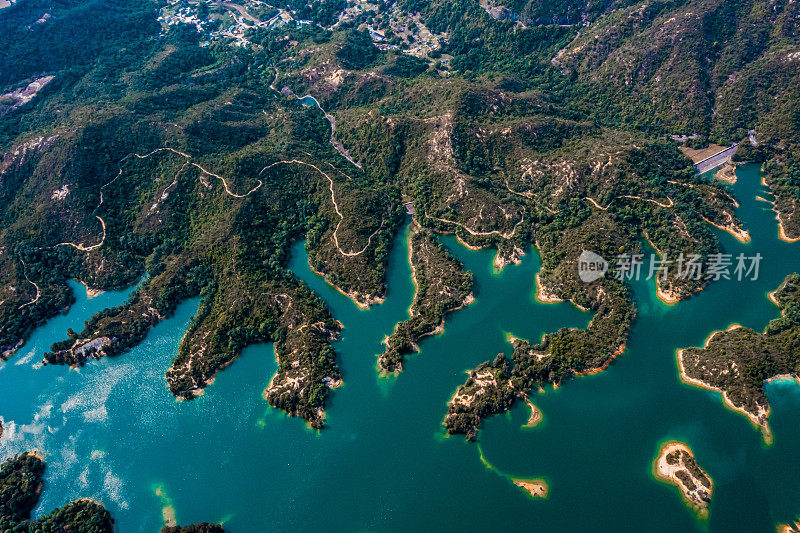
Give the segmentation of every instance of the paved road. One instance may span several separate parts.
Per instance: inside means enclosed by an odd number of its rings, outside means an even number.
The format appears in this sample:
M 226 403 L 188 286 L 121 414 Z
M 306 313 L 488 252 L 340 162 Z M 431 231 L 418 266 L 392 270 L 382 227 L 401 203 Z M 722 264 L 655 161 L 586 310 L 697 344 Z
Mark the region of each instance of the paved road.
M 248 13 L 244 7 L 240 5 L 229 2 L 224 2 L 224 1 L 217 4 L 222 6 L 230 10 L 234 10 L 238 12 L 241 16 L 248 20 L 257 24 L 262 23 L 259 19 Z
M 695 168 L 698 173 L 701 174 L 718 167 L 730 161 L 733 156 L 736 152 L 738 148 L 738 144 L 735 144 L 730 147 L 723 150 L 695 164 Z

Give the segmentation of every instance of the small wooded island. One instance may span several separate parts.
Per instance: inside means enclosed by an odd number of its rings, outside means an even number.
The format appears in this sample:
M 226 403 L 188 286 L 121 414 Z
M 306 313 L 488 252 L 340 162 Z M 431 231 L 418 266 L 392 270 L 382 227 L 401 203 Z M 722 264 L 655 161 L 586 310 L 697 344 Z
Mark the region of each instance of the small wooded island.
M 393 332 L 384 342 L 386 350 L 378 359 L 379 369 L 383 372 L 393 372 L 401 370 L 404 356 L 418 350 L 417 343 L 422 337 L 437 333 L 443 329 L 445 314 L 470 304 L 474 299 L 472 292 L 473 279 L 471 273 L 463 270 L 463 265 L 457 260 L 438 242 L 430 231 L 421 228 L 416 222 L 412 222 L 409 243 L 409 257 L 415 289 L 415 295 L 409 312 L 411 318 L 398 324 Z
M 686 502 L 698 511 L 698 515 L 703 518 L 708 517 L 708 506 L 711 500 L 713 489 L 713 483 L 711 479 L 698 465 L 690 449 L 683 443 L 672 441 L 663 445 L 654 464 L 654 472 L 657 478 L 677 486 L 681 491 L 682 495 Z

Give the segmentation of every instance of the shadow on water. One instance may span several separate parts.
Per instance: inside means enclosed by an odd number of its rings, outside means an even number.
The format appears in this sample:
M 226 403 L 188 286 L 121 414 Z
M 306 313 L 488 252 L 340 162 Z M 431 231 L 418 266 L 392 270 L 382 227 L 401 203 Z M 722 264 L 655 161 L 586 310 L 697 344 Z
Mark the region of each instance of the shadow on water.
M 98 310 L 123 302 L 128 293 L 111 293 L 88 301 L 77 286 L 78 302 L 68 314 L 40 327 L 15 358 L 0 368 L 0 399 L 0 412 L 10 430 L 0 443 L 0 457 L 32 448 L 43 451 L 48 461 L 47 484 L 37 514 L 81 496 L 94 497 L 108 506 L 122 531 L 154 531 L 162 525 L 164 508 L 182 523 L 224 520 L 230 532 L 296 529 L 366 530 L 514 528 L 612 530 L 628 529 L 741 531 L 770 530 L 800 513 L 800 477 L 795 444 L 800 436 L 800 386 L 778 383 L 768 386 L 775 444 L 767 449 L 745 418 L 722 407 L 719 395 L 679 383 L 674 350 L 701 343 L 712 331 L 736 322 L 761 330 L 778 311 L 765 297 L 800 260 L 800 246 L 779 242 L 769 205 L 754 201 L 755 193 L 764 196 L 756 167 L 743 167 L 735 189 L 752 243 L 745 246 L 723 232 L 719 236 L 729 253 L 759 251 L 764 257 L 758 282 L 719 282 L 688 301 L 668 307 L 656 299 L 651 281 L 633 284 L 639 313 L 625 354 L 604 373 L 575 380 L 532 398 L 547 422 L 532 429 L 521 429 L 529 414 L 524 404 L 486 421 L 478 446 L 459 437 L 445 438 L 441 424 L 449 397 L 465 378 L 464 371 L 502 352 L 511 355 L 506 333 L 536 341 L 560 327 L 586 327 L 591 317 L 568 303 L 541 304 L 533 297 L 540 258 L 530 249 L 520 264 L 493 273 L 493 250 L 469 251 L 447 235 L 441 240 L 475 276 L 477 301 L 448 317 L 443 334 L 424 339 L 399 376 L 379 380 L 375 364 L 382 340 L 407 314 L 413 295 L 407 249 L 408 227 L 399 233 L 389 259 L 387 300 L 365 312 L 310 270 L 303 242 L 292 247 L 291 269 L 320 295 L 344 327 L 336 348 L 346 385 L 331 394 L 327 428 L 319 433 L 267 406 L 261 395 L 276 367 L 272 345 L 250 346 L 196 401 L 177 403 L 163 378 L 198 301 L 184 302 L 172 318 L 158 325 L 140 346 L 116 358 L 89 363 L 77 372 L 58 367 L 32 368 L 45 348 Z M 698 522 L 673 487 L 654 481 L 650 467 L 661 442 L 668 439 L 685 440 L 717 484 L 709 522 Z M 523 478 L 545 477 L 550 481 L 550 499 L 535 502 L 499 472 Z M 494 471 L 481 463 L 481 452 Z

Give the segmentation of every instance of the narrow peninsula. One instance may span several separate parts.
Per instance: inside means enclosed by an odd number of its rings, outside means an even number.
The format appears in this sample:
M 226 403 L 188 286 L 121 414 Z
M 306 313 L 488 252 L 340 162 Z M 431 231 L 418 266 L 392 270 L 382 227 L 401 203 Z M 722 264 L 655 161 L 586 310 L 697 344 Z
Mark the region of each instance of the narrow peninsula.
M 510 362 L 504 354 L 499 354 L 491 361 L 484 362 L 469 373 L 466 382 L 457 389 L 449 402 L 444 424 L 449 434 L 464 434 L 467 439 L 474 441 L 483 418 L 508 410 L 517 400 L 526 399 L 531 390 L 549 384 L 557 386 L 570 378 L 602 371 L 623 352 L 627 335 L 636 312 L 625 287 L 612 280 L 602 280 L 589 285 L 575 285 L 574 292 L 566 292 L 562 287 L 555 292 L 566 299 L 572 296 L 577 305 L 585 306 L 595 313 L 587 329 L 563 329 L 544 336 L 540 343 L 534 344 L 526 340 L 509 338 L 514 351 Z M 528 424 L 535 425 L 538 421 L 537 410 L 533 406 Z
M 471 303 L 474 299 L 472 292 L 473 282 L 472 274 L 463 270 L 463 265 L 449 253 L 443 245 L 439 243 L 430 231 L 421 228 L 416 222 L 412 222 L 409 241 L 409 257 L 416 291 L 409 312 L 411 318 L 396 325 L 395 331 L 384 341 L 387 350 L 379 356 L 378 365 L 381 372 L 393 372 L 402 370 L 403 356 L 418 350 L 417 342 L 423 337 L 442 330 L 446 314 Z

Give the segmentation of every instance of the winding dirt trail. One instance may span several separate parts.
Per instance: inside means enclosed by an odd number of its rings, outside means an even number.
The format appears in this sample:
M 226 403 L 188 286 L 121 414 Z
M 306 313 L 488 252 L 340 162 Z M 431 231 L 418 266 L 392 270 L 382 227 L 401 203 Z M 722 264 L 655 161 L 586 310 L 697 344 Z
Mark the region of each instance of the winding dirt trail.
M 598 202 L 592 198 L 590 197 L 583 198 L 591 203 L 598 209 L 605 211 L 609 209 L 609 206 L 604 207 L 600 206 Z
M 455 225 L 460 227 L 473 236 L 484 236 L 497 235 L 504 239 L 509 239 L 513 237 L 517 229 L 524 221 L 524 215 L 515 225 L 510 233 L 503 233 L 498 230 L 494 230 L 487 232 L 480 232 L 472 229 L 461 223 L 445 219 L 434 217 L 428 217 L 441 222 Z
M 727 215 L 729 222 L 724 226 L 715 223 L 705 217 L 701 217 L 704 221 L 713 226 L 729 233 L 742 243 L 750 242 L 750 236 L 748 232 L 740 227 L 735 226 L 732 221 L 734 217 L 725 210 L 724 214 Z M 675 204 L 671 198 L 667 197 L 669 204 L 662 203 L 656 200 L 648 199 L 637 196 L 627 195 L 623 195 L 616 198 L 636 199 L 653 203 L 663 208 L 668 209 L 672 208 Z M 602 207 L 596 201 L 590 197 L 583 198 L 590 202 L 597 208 L 606 211 L 611 206 Z M 685 185 L 689 187 L 695 187 L 691 184 L 681 184 L 677 182 L 669 182 L 674 184 Z M 738 204 L 733 198 L 728 195 L 733 201 L 736 208 Z
M 291 96 L 300 101 L 307 100 L 311 100 L 314 104 L 323 114 L 325 118 L 329 123 L 331 127 L 331 134 L 329 138 L 329 142 L 339 154 L 360 170 L 363 170 L 361 163 L 354 160 L 350 155 L 348 150 L 336 139 L 335 134 L 336 130 L 335 117 L 326 111 L 315 97 L 310 94 L 303 96 L 299 96 L 294 93 L 286 86 L 289 94 L 286 96 Z M 279 72 L 276 68 L 276 75 L 273 81 L 269 86 L 269 88 L 283 95 L 284 93 L 278 90 L 276 86 L 279 78 Z
M 177 182 L 178 176 L 190 165 L 200 169 L 201 175 L 206 175 L 216 178 L 222 182 L 225 192 L 232 197 L 240 199 L 248 197 L 263 186 L 263 180 L 258 179 L 258 184 L 245 194 L 238 194 L 232 191 L 226 179 L 219 175 L 206 169 L 197 163 L 191 161 L 191 155 L 169 147 L 162 147 L 145 154 L 131 153 L 122 158 L 118 163 L 118 172 L 115 177 L 100 188 L 100 199 L 93 212 L 96 213 L 104 203 L 104 189 L 112 184 L 121 177 L 124 172 L 122 166 L 125 161 L 132 157 L 140 159 L 145 159 L 162 152 L 170 152 L 185 158 L 185 163 L 176 173 L 172 182 L 161 195 L 161 199 L 165 199 L 168 192 Z M 277 165 L 286 164 L 294 164 L 303 165 L 314 169 L 328 180 L 332 204 L 337 215 L 340 219 L 333 233 L 333 241 L 339 253 L 346 257 L 356 257 L 365 252 L 371 244 L 372 239 L 384 226 L 386 220 L 381 220 L 381 226 L 369 236 L 365 245 L 360 251 L 345 251 L 341 248 L 338 238 L 338 232 L 344 220 L 336 199 L 333 178 L 314 164 L 295 159 L 279 161 L 263 168 L 258 175 Z M 61 242 L 48 248 L 56 248 L 62 246 L 70 246 L 82 252 L 88 252 L 101 248 L 105 242 L 107 233 L 105 220 L 97 214 L 94 215 L 100 223 L 103 235 L 98 243 L 90 245 L 72 242 Z M 33 300 L 19 306 L 18 310 L 38 302 L 41 296 L 41 291 L 38 285 L 29 279 L 25 270 L 25 263 L 22 262 L 25 279 L 36 288 L 36 296 Z M 336 170 L 349 180 L 352 179 L 331 165 Z M 151 210 L 158 204 L 152 205 Z
M 653 199 L 649 199 L 637 196 L 629 195 L 621 195 L 616 197 L 617 199 L 621 198 L 634 199 L 643 201 L 653 203 L 663 208 L 668 209 L 672 208 L 675 205 L 672 199 L 668 197 L 669 203 L 667 204 Z M 589 202 L 598 209 L 605 211 L 609 209 L 610 205 L 603 207 L 595 200 L 590 197 L 584 197 L 584 201 L 585 200 Z
M 669 204 L 665 204 L 656 200 L 644 198 L 638 196 L 626 195 L 622 195 L 617 197 L 620 198 L 636 199 L 644 201 L 653 203 L 663 208 L 667 208 L 668 209 L 673 207 L 674 203 L 672 199 L 668 197 L 666 198 L 669 200 Z
M 21 260 L 23 267 L 23 273 L 25 277 L 26 281 L 34 286 L 36 290 L 36 295 L 34 299 L 26 303 L 19 306 L 16 310 L 20 310 L 25 307 L 36 303 L 40 299 L 41 295 L 41 291 L 38 285 L 30 280 L 27 275 L 25 262 Z
M 96 215 L 95 216 L 99 221 L 101 225 L 102 231 L 102 236 L 99 243 L 88 246 L 82 244 L 70 242 L 65 242 L 59 243 L 53 246 L 53 248 L 64 246 L 70 246 L 80 251 L 86 252 L 94 250 L 100 248 L 104 244 L 106 236 L 106 226 L 104 220 L 100 216 Z
M 164 199 L 167 192 L 172 186 L 176 184 L 178 176 L 184 171 L 188 164 L 200 169 L 201 175 L 207 175 L 219 179 L 223 184 L 224 189 L 227 194 L 235 198 L 245 198 L 256 191 L 263 185 L 263 181 L 259 179 L 258 184 L 245 194 L 238 194 L 233 192 L 225 178 L 206 169 L 200 165 L 191 161 L 191 156 L 178 150 L 168 147 L 162 147 L 154 150 L 146 154 L 142 155 L 135 153 L 128 154 L 119 161 L 118 166 L 118 173 L 112 180 L 100 187 L 100 201 L 93 211 L 94 214 L 104 204 L 104 189 L 115 182 L 123 173 L 122 165 L 128 158 L 135 157 L 142 160 L 150 157 L 155 154 L 166 151 L 179 155 L 185 158 L 186 162 L 176 173 L 174 177 L 173 182 L 162 194 L 162 199 Z M 100 240 L 97 244 L 87 246 L 83 244 L 71 242 L 61 242 L 51 247 L 55 248 L 61 246 L 70 246 L 80 251 L 87 252 L 95 250 L 99 248 L 104 244 L 106 236 L 106 225 L 104 221 L 100 216 L 95 214 L 101 225 L 102 231 L 102 236 Z
M 331 200 L 335 211 L 340 220 L 333 232 L 333 237 L 334 243 L 337 249 L 343 256 L 350 257 L 355 257 L 360 255 L 368 249 L 371 244 L 371 240 L 384 226 L 385 220 L 382 220 L 381 224 L 378 229 L 369 236 L 366 244 L 360 251 L 354 252 L 345 252 L 340 246 L 338 239 L 338 231 L 345 218 L 340 210 L 335 196 L 334 181 L 330 176 L 315 165 L 301 160 L 294 159 L 290 160 L 284 160 L 273 163 L 260 171 L 263 172 L 278 165 L 285 164 L 294 164 L 303 165 L 312 168 L 324 176 L 329 182 L 329 188 L 331 195 Z
M 235 198 L 244 198 L 257 191 L 264 183 L 259 179 L 258 184 L 245 194 L 235 194 L 230 188 L 226 179 L 225 178 L 210 171 L 198 164 L 190 161 L 192 156 L 169 147 L 163 147 L 155 150 L 144 156 L 133 154 L 137 157 L 142 159 L 161 151 L 169 151 L 185 158 L 189 161 L 191 165 L 199 169 L 201 173 L 218 179 L 222 182 L 226 193 Z

